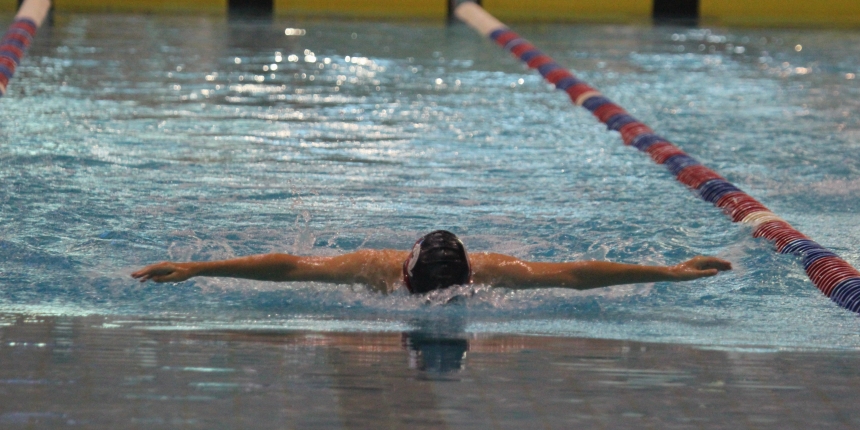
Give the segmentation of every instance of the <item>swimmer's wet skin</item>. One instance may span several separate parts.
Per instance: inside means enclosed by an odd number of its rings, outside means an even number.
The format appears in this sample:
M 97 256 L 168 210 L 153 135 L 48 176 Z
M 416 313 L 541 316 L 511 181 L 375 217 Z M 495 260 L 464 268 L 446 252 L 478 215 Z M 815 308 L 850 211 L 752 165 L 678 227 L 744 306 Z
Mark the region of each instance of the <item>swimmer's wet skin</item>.
M 731 268 L 731 263 L 714 257 L 698 256 L 674 266 L 652 266 L 596 261 L 568 262 L 557 263 L 524 261 L 511 256 L 494 253 L 481 253 L 467 254 L 459 239 L 450 232 L 435 231 L 418 240 L 411 251 L 393 250 L 362 250 L 331 257 L 310 257 L 278 253 L 264 254 L 210 262 L 164 262 L 148 266 L 130 275 L 142 282 L 149 280 L 156 282 L 180 282 L 196 276 L 224 277 L 283 282 L 321 282 L 341 284 L 364 284 L 379 292 L 390 292 L 405 284 L 411 292 L 419 294 L 456 285 L 475 283 L 516 289 L 554 287 L 583 290 L 623 284 L 687 281 L 715 275 Z

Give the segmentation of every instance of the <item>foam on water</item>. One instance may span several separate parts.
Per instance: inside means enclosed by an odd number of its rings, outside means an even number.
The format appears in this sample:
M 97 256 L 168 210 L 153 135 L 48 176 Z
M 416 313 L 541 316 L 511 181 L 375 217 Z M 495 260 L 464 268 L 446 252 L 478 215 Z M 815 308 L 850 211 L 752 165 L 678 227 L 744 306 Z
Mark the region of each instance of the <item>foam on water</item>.
M 3 102 L 0 154 L 0 313 L 144 315 L 160 320 L 153 329 L 188 327 L 243 330 L 398 331 L 440 320 L 466 332 L 545 334 L 689 343 L 731 347 L 856 349 L 860 344 L 856 316 L 835 306 L 812 286 L 793 257 L 782 256 L 675 182 L 670 174 L 621 140 L 498 49 L 461 26 L 323 22 L 227 23 L 211 17 L 191 21 L 153 16 L 60 16 L 54 27 L 41 32 Z M 851 77 L 860 69 L 857 32 L 693 29 L 602 26 L 519 26 L 518 31 L 644 121 L 854 265 L 860 264 L 858 158 L 860 91 Z M 471 251 L 495 251 L 535 260 L 603 259 L 650 264 L 672 264 L 697 254 L 718 255 L 734 262 L 734 272 L 689 283 L 622 286 L 584 293 L 553 289 L 517 291 L 478 286 L 449 291 L 428 298 L 370 293 L 358 285 L 277 284 L 225 279 L 197 279 L 178 285 L 139 285 L 127 275 L 140 266 L 162 260 L 202 260 L 277 251 L 323 256 L 363 248 L 405 248 L 425 231 L 447 228 L 462 236 Z M 285 36 L 286 27 L 306 29 L 306 36 Z

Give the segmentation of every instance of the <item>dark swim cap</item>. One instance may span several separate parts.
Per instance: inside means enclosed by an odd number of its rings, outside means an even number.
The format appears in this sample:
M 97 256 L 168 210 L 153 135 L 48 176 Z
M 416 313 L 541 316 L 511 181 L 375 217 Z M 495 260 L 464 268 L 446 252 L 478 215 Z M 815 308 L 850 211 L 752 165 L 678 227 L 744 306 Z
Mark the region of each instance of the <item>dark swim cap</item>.
M 404 283 L 412 294 L 421 294 L 455 285 L 463 285 L 471 283 L 471 269 L 464 245 L 457 236 L 450 232 L 442 230 L 437 230 L 426 235 L 416 242 L 408 258 L 404 261 L 403 270 Z

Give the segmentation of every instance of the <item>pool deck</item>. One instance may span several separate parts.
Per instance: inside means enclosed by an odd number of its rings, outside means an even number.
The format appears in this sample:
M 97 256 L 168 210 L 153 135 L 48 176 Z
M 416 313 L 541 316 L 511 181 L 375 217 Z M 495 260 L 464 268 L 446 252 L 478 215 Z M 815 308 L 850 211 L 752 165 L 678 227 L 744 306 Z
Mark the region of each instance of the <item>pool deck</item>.
M 556 22 L 649 23 L 657 11 L 699 19 L 703 24 L 756 27 L 793 26 L 824 28 L 842 27 L 853 28 L 860 26 L 860 3 L 854 0 L 822 0 L 815 2 L 803 0 L 760 0 L 753 2 L 742 0 L 701 0 L 685 2 L 674 0 L 618 0 L 611 2 L 596 0 L 581 0 L 574 2 L 562 0 L 482 0 L 481 5 L 495 16 L 507 22 Z M 227 15 L 231 3 L 240 9 L 242 4 L 253 5 L 254 10 L 262 8 L 279 17 L 296 18 L 320 17 L 358 19 L 414 19 L 443 21 L 448 15 L 450 0 L 281 0 L 248 2 L 221 0 L 186 0 L 179 2 L 167 0 L 64 0 L 53 2 L 54 11 L 60 14 L 101 12 Z M 0 12 L 12 12 L 17 10 L 18 1 L 0 2 Z
M 664 429 L 859 428 L 860 416 L 853 401 L 860 397 L 860 353 L 848 351 L 719 351 L 672 344 L 654 344 L 609 340 L 507 335 L 468 335 L 442 338 L 424 333 L 334 333 L 254 331 L 165 330 L 150 321 L 97 317 L 34 317 L 3 315 L 0 339 L 0 427 L 5 428 L 398 428 L 659 428 Z

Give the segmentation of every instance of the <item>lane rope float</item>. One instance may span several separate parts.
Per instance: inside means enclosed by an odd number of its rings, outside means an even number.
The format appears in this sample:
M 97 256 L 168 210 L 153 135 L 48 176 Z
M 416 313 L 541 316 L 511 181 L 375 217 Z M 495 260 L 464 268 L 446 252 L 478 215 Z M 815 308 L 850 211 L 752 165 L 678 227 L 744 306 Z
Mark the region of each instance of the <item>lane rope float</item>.
M 529 68 L 537 70 L 544 78 L 558 89 L 567 93 L 573 103 L 587 109 L 610 130 L 619 131 L 624 143 L 646 153 L 658 164 L 662 164 L 682 183 L 695 190 L 700 197 L 720 208 L 735 222 L 751 225 L 754 237 L 761 237 L 773 242 L 778 252 L 800 257 L 806 273 L 814 285 L 826 296 L 842 307 L 860 313 L 860 272 L 836 254 L 807 237 L 755 199 L 689 155 L 631 115 L 597 90 L 575 76 L 537 48 L 473 2 L 464 2 L 454 10 L 455 16 L 483 35 L 488 37 L 525 63 Z
M 37 31 L 47 15 L 51 5 L 50 0 L 25 0 L 21 5 L 11 25 L 0 41 L 0 98 L 6 94 L 8 85 L 26 51 L 29 47 Z

